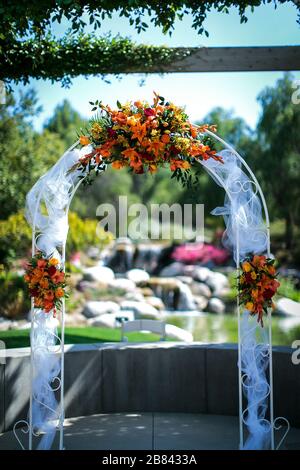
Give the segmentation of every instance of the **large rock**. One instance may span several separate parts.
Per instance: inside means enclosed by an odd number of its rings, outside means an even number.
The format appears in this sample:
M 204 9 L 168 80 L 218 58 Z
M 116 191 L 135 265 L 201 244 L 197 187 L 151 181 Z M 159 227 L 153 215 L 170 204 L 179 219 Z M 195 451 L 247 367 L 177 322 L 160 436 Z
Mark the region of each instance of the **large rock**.
M 65 323 L 66 325 L 75 326 L 85 326 L 87 323 L 88 322 L 87 317 L 82 314 L 83 313 L 77 312 L 71 313 L 71 314 L 66 312 L 65 315 Z
M 177 279 L 185 284 L 189 285 L 190 286 L 191 286 L 193 282 L 193 278 L 190 276 L 176 276 Z
M 14 320 L 10 320 L 2 319 L 4 320 L 0 322 L 0 331 L 4 331 L 12 329 L 18 329 L 19 322 Z
M 121 310 L 131 310 L 134 312 L 135 316 L 137 319 L 143 317 L 154 318 L 152 319 L 160 318 L 160 314 L 157 309 L 150 305 L 149 303 L 145 302 L 138 302 L 126 300 L 121 303 Z
M 119 305 L 115 302 L 111 301 L 88 301 L 85 306 L 83 310 L 83 315 L 88 318 L 91 318 L 99 316 L 108 313 L 114 313 L 119 311 L 120 309 Z
M 136 285 L 132 280 L 125 278 L 117 278 L 109 282 L 109 287 L 112 288 L 119 289 L 123 290 L 127 292 L 132 292 L 136 290 Z
M 102 289 L 106 290 L 108 286 L 108 283 L 101 281 L 102 282 L 96 281 L 81 280 L 77 283 L 76 288 L 79 292 L 84 292 L 88 290 L 97 290 Z
M 215 297 L 212 297 L 209 301 L 206 310 L 209 312 L 214 313 L 221 314 L 225 312 L 225 306 L 224 302 L 220 299 Z
M 198 295 L 200 296 L 194 296 L 194 301 L 198 310 L 202 312 L 203 311 L 207 308 L 208 303 L 208 299 L 206 297 L 202 296 Z
M 212 273 L 213 272 L 209 269 L 205 267 L 198 266 L 194 266 L 192 267 L 188 266 L 186 267 L 187 275 L 190 271 L 190 273 L 195 280 L 197 281 L 206 283 L 211 275 Z
M 298 316 L 300 317 L 300 303 L 292 300 L 288 298 L 280 298 L 276 303 L 276 310 L 280 313 L 285 315 Z
M 110 268 L 102 266 L 92 266 L 94 267 L 84 268 L 83 273 L 84 279 L 89 281 L 108 282 L 114 280 L 115 276 L 113 271 Z
M 229 282 L 227 277 L 223 274 L 219 272 L 214 272 L 212 270 L 206 281 L 207 285 L 210 287 L 213 292 L 214 296 L 221 296 L 224 294 L 224 290 L 228 288 L 229 286 Z
M 31 327 L 31 322 L 17 322 L 19 323 L 17 329 L 22 330 L 29 330 Z M 66 313 L 65 316 L 67 315 Z
M 199 296 L 203 296 L 207 298 L 210 298 L 211 296 L 211 291 L 209 287 L 204 283 L 200 282 L 193 282 L 193 283 L 191 286 L 191 290 L 194 295 Z
M 177 278 L 169 277 L 171 278 L 163 277 L 151 277 L 147 283 L 154 292 L 159 291 L 166 290 L 171 291 L 169 290 L 179 289 L 182 283 Z
M 165 308 L 165 306 L 162 300 L 158 297 L 152 296 L 148 296 L 150 297 L 146 297 L 145 300 L 147 303 L 158 310 L 164 310 Z
M 150 297 L 154 295 L 154 294 L 153 290 L 149 287 L 141 287 L 143 288 L 139 288 L 139 292 L 145 297 Z
M 135 319 L 133 310 L 132 311 L 125 310 L 118 313 L 104 314 L 102 315 L 88 320 L 88 325 L 94 327 L 100 327 L 113 328 L 120 327 L 122 321 L 132 321 Z
M 145 270 L 141 269 L 132 269 L 128 271 L 127 270 L 126 276 L 127 278 L 137 284 L 148 281 L 150 277 L 148 273 Z
M 68 277 L 68 287 L 69 285 L 72 289 L 73 288 L 77 287 L 80 282 L 81 282 L 82 278 L 82 273 L 71 273 Z
M 7 320 L 2 318 L 0 318 L 0 331 L 4 331 L 9 330 L 12 326 L 13 322 L 11 320 Z
M 170 338 L 186 342 L 193 342 L 193 335 L 189 332 L 174 325 L 170 324 L 166 324 L 165 331 L 166 329 L 166 335 Z
M 174 262 L 165 267 L 160 271 L 160 276 L 163 277 L 170 277 L 184 275 L 184 264 L 179 262 Z
M 145 298 L 141 292 L 137 292 L 135 291 L 133 292 L 127 292 L 124 297 L 126 300 L 140 302 L 145 302 Z

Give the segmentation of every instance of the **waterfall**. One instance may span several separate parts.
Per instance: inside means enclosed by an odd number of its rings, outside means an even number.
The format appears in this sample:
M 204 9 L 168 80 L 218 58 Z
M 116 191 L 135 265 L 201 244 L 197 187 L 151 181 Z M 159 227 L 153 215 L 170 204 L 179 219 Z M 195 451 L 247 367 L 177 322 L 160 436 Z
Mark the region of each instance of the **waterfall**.
M 179 295 L 178 310 L 188 311 L 189 310 L 197 310 L 196 305 L 194 301 L 193 295 L 188 285 L 181 282 L 179 285 Z

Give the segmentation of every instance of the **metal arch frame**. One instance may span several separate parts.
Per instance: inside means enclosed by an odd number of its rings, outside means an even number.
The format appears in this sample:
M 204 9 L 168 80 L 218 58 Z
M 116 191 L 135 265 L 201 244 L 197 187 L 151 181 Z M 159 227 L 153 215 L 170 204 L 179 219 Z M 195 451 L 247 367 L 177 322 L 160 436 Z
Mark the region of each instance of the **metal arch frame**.
M 278 449 L 281 445 L 289 430 L 290 426 L 287 420 L 282 417 L 274 418 L 273 379 L 272 338 L 272 323 L 271 312 L 269 309 L 268 316 L 268 329 L 269 387 L 269 398 L 271 441 L 271 450 Z M 60 376 L 53 379 L 58 381 L 58 386 L 52 391 L 59 391 L 60 395 L 59 402 L 58 426 L 59 432 L 59 450 L 64 450 L 64 435 L 63 431 L 64 419 L 64 358 L 65 314 L 65 301 L 63 300 L 61 311 L 61 338 L 57 337 L 58 341 L 58 347 L 55 351 L 48 351 L 49 354 L 60 353 Z M 259 194 L 263 206 L 267 232 L 267 255 L 271 256 L 270 247 L 270 228 L 269 215 L 265 198 L 262 190 L 254 174 L 246 162 L 235 149 L 216 134 L 206 129 L 205 133 L 223 144 L 225 148 L 231 151 L 248 172 L 251 178 L 250 183 L 254 185 Z M 35 351 L 31 342 L 31 352 L 30 373 L 31 383 L 29 413 L 28 420 L 21 420 L 15 423 L 13 430 L 14 434 L 22 449 L 25 449 L 17 433 L 17 426 L 23 425 L 22 432 L 28 435 L 28 449 L 33 450 L 33 437 L 38 435 L 33 428 L 32 412 L 34 396 L 33 391 L 34 363 L 33 359 Z M 243 377 L 241 363 L 241 315 L 239 303 L 239 299 L 237 296 L 238 336 L 238 363 L 239 385 L 239 431 L 240 437 L 239 448 L 243 450 L 244 444 L 244 418 L 247 408 L 243 410 Z M 41 196 L 40 194 L 37 199 L 36 209 L 33 221 L 32 244 L 32 254 L 36 254 L 37 248 L 36 242 L 39 236 L 36 232 L 36 218 Z M 278 420 L 282 420 L 286 422 L 287 426 L 287 430 L 277 446 L 275 447 L 274 431 L 280 429 L 282 426 L 276 424 Z M 199 161 L 208 173 L 216 179 L 223 188 L 231 201 L 232 201 L 230 193 L 219 176 L 211 169 L 206 167 L 201 161 Z M 75 194 L 83 179 L 80 179 L 72 188 L 70 192 L 68 202 L 65 208 L 65 216 L 68 217 L 69 208 Z M 61 246 L 61 263 L 65 271 L 66 242 Z M 237 230 L 236 267 L 238 273 L 239 271 L 239 234 Z M 35 317 L 35 311 L 33 299 L 31 300 L 31 328 L 34 329 Z M 65 153 L 73 150 L 78 145 L 79 141 L 76 141 Z
M 224 145 L 227 149 L 231 151 L 246 169 L 251 177 L 254 184 L 259 194 L 263 206 L 267 232 L 267 256 L 270 257 L 270 223 L 268 209 L 264 195 L 260 185 L 258 182 L 256 177 L 248 165 L 238 152 L 229 144 L 216 134 L 208 130 L 207 129 L 206 133 Z M 238 331 L 238 368 L 239 390 L 239 433 L 240 439 L 239 448 L 243 450 L 244 444 L 244 423 L 243 418 L 244 414 L 243 405 L 243 380 L 241 358 L 242 358 L 241 343 L 241 312 L 238 294 L 237 299 L 237 309 Z M 270 396 L 270 413 L 271 435 L 271 449 L 275 450 L 274 429 L 274 409 L 273 386 L 272 335 L 272 322 L 271 311 L 269 310 L 268 315 L 269 355 L 269 374 Z M 237 228 L 236 265 L 237 274 L 240 270 L 239 233 L 239 232 Z M 220 182 L 229 198 L 230 197 L 229 193 L 225 185 Z
M 268 356 L 269 360 L 268 364 L 269 374 L 269 399 L 271 442 L 271 450 L 279 449 L 289 431 L 290 427 L 288 420 L 284 417 L 278 417 L 274 418 L 274 404 L 273 381 L 273 362 L 272 339 L 272 310 L 268 308 Z M 267 239 L 267 256 L 271 257 L 270 242 L 270 223 L 269 214 L 266 201 L 261 187 L 255 175 L 249 166 L 239 153 L 229 144 L 216 134 L 206 129 L 205 133 L 209 135 L 221 143 L 240 161 L 242 166 L 246 169 L 251 178 L 250 183 L 254 185 L 259 195 L 263 207 L 266 227 Z M 241 331 L 241 312 L 238 294 L 237 299 L 238 341 L 238 364 L 239 386 L 239 431 L 240 439 L 239 448 L 243 450 L 244 444 L 244 434 L 245 416 L 247 412 L 247 406 L 243 410 L 243 381 L 246 375 L 242 373 L 242 367 L 241 360 L 242 356 L 241 349 L 242 342 Z M 280 421 L 284 421 L 287 428 L 276 447 L 275 440 L 274 431 L 282 428 L 282 426 L 276 423 Z M 231 200 L 230 192 L 219 176 L 209 169 L 200 161 L 209 174 L 210 170 L 214 177 L 224 189 L 229 199 Z M 240 270 L 239 261 L 240 257 L 239 246 L 239 232 L 237 228 L 236 236 L 237 240 L 236 255 L 236 268 L 238 274 Z

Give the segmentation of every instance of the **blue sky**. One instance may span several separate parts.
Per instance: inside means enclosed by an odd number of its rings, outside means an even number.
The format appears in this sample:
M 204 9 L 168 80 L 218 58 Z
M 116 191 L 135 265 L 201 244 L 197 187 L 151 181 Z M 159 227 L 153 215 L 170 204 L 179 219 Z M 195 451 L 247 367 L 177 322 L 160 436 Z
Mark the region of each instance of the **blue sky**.
M 282 73 L 276 72 L 214 73 L 168 74 L 162 77 L 155 74 L 146 77 L 144 87 L 139 85 L 141 77 L 137 75 L 124 76 L 120 81 L 110 76 L 111 84 L 106 84 L 99 78 L 91 77 L 87 79 L 77 77 L 69 89 L 64 89 L 58 84 L 53 84 L 49 81 L 33 80 L 26 86 L 18 85 L 15 89 L 26 89 L 32 86 L 36 89 L 43 112 L 34 119 L 34 125 L 39 131 L 47 118 L 51 116 L 56 105 L 64 99 L 68 99 L 74 108 L 87 118 L 91 116 L 89 101 L 93 101 L 98 98 L 106 103 L 114 105 L 117 99 L 122 102 L 131 99 L 151 99 L 153 90 L 178 104 L 186 106 L 186 110 L 192 120 L 200 119 L 214 107 L 219 106 L 233 110 L 235 114 L 244 118 L 251 127 L 255 127 L 260 110 L 256 97 L 265 86 L 273 86 Z M 139 34 L 130 26 L 127 20 L 116 15 L 110 20 L 105 20 L 99 34 L 110 31 L 114 34 L 119 33 L 124 36 L 130 36 L 134 41 L 152 44 L 165 44 L 171 46 L 248 46 L 271 45 L 290 45 L 299 44 L 300 30 L 296 22 L 297 16 L 296 7 L 291 3 L 279 5 L 276 11 L 272 5 L 261 6 L 252 14 L 249 10 L 248 23 L 240 25 L 237 11 L 231 8 L 229 16 L 211 11 L 205 24 L 210 34 L 209 38 L 199 35 L 191 28 L 192 20 L 188 15 L 183 21 L 177 21 L 171 37 L 162 34 L 159 28 L 150 27 L 147 32 Z M 54 28 L 57 34 L 62 36 L 68 24 L 63 24 Z M 296 79 L 300 79 L 300 72 L 294 74 Z

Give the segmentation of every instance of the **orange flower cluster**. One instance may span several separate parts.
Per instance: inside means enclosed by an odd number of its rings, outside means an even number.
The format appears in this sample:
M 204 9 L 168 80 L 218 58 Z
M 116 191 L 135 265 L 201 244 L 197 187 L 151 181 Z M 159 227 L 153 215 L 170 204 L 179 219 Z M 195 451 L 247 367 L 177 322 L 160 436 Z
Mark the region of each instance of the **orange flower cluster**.
M 111 164 L 114 169 L 120 169 L 128 166 L 135 173 L 139 174 L 147 171 L 154 173 L 161 167 L 167 164 L 174 173 L 177 169 L 188 170 L 193 162 L 198 159 L 206 160 L 212 158 L 222 162 L 222 160 L 208 144 L 207 138 L 203 135 L 207 129 L 215 130 L 215 126 L 204 125 L 200 127 L 192 125 L 183 109 L 167 101 L 155 93 L 152 105 L 144 101 L 129 102 L 123 105 L 118 102 L 118 109 L 114 110 L 97 102 L 95 109 L 99 108 L 99 114 L 92 122 L 85 135 L 80 135 L 80 144 L 83 146 L 91 144 L 93 150 L 81 160 L 79 166 L 86 174 L 86 167 L 89 171 L 102 169 L 105 163 Z
M 34 307 L 43 309 L 43 310 L 48 313 L 52 310 L 54 311 L 54 316 L 56 313 L 56 308 L 61 306 L 62 298 L 67 297 L 65 290 L 66 284 L 66 276 L 63 270 L 59 268 L 59 261 L 55 258 L 45 259 L 41 253 L 37 253 L 31 260 L 25 273 L 24 278 L 25 281 L 28 285 L 30 296 L 34 298 Z
M 272 300 L 280 284 L 276 278 L 276 270 L 274 265 L 275 261 L 274 259 L 270 259 L 265 256 L 254 255 L 252 258 L 247 258 L 240 264 L 241 272 L 238 278 L 239 283 L 238 284 L 240 303 L 245 305 L 245 308 L 254 315 L 258 314 L 258 320 L 263 327 L 263 312 L 267 313 L 267 309 L 275 307 Z

